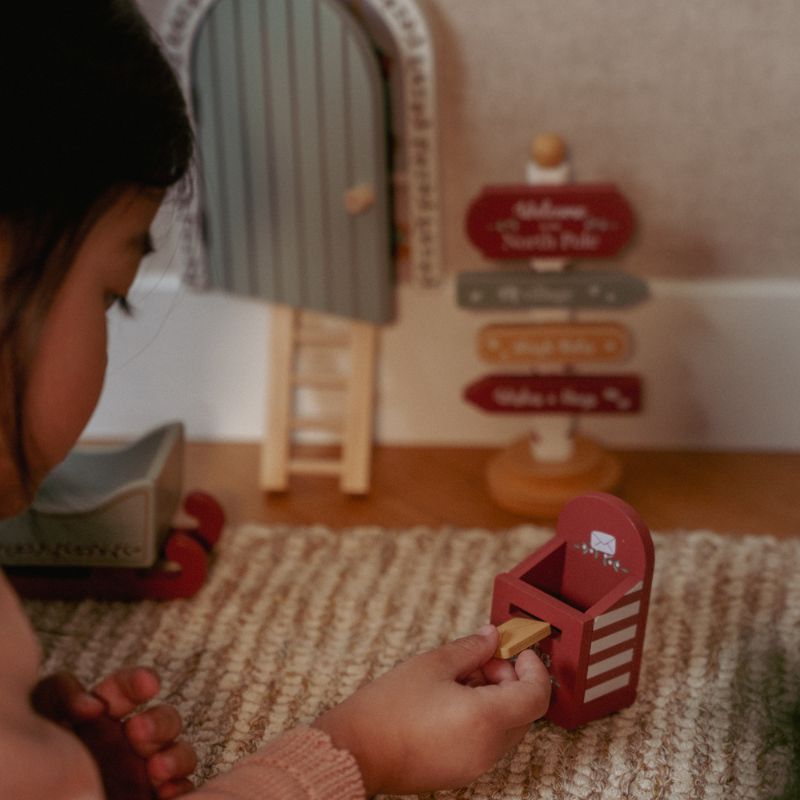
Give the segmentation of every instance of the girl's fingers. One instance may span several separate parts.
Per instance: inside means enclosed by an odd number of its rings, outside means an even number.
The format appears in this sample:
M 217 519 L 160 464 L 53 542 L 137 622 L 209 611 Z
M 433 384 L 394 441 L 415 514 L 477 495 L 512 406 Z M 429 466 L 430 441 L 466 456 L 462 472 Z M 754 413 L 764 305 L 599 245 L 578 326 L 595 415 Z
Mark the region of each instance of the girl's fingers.
M 522 681 L 533 683 L 540 682 L 546 678 L 549 685 L 549 674 L 541 659 L 530 649 L 520 653 L 514 665 L 514 669 L 517 677 Z
M 31 705 L 40 715 L 62 724 L 67 724 L 94 719 L 104 711 L 103 702 L 86 691 L 78 679 L 72 673 L 62 672 L 46 677 L 36 685 L 31 695 Z
M 416 657 L 415 661 L 420 667 L 424 664 L 425 668 L 439 675 L 443 678 L 461 680 L 479 670 L 492 656 L 497 646 L 499 635 L 495 626 L 487 625 L 481 628 L 478 633 L 451 641 L 433 650 Z
M 161 785 L 156 791 L 159 800 L 170 800 L 193 791 L 194 786 L 190 780 L 185 779 L 175 781 L 171 781 Z
M 145 758 L 152 756 L 180 735 L 182 728 L 182 720 L 177 710 L 173 706 L 161 705 L 149 709 L 128 719 L 124 724 L 127 738 L 138 755 Z
M 469 686 L 474 688 L 488 684 L 496 684 L 508 681 L 518 680 L 518 676 L 512 663 L 507 660 L 496 658 L 492 658 L 481 667 L 459 681 L 464 685 Z
M 513 681 L 518 679 L 514 666 L 509 660 L 493 658 L 483 666 L 483 672 L 488 682 L 496 684 L 508 681 Z
M 551 693 L 550 676 L 542 661 L 529 649 L 519 654 L 514 667 L 518 679 L 503 681 L 499 683 L 478 688 L 475 692 L 480 694 L 484 702 L 490 705 L 495 718 L 507 731 L 522 728 L 540 717 L 547 711 Z
M 478 686 L 486 685 L 486 678 L 482 670 L 478 669 L 458 681 L 462 685 L 474 688 Z
M 187 742 L 178 741 L 149 758 L 147 767 L 148 773 L 155 786 L 159 786 L 165 783 L 179 781 L 192 773 L 197 765 L 197 757 L 195 751 Z
M 159 692 L 160 684 L 158 677 L 152 670 L 142 667 L 130 667 L 117 670 L 94 687 L 93 692 L 106 703 L 111 717 L 121 718 L 133 712 L 137 707 L 153 698 Z

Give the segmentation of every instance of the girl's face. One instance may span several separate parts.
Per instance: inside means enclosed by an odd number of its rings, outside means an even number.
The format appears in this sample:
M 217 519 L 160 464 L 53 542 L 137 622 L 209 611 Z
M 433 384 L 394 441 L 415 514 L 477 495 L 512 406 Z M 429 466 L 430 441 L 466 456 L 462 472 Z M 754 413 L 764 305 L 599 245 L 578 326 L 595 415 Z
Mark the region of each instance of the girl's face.
M 25 399 L 25 421 L 34 444 L 31 455 L 31 471 L 36 484 L 68 454 L 88 421 L 100 396 L 107 363 L 107 341 L 106 312 L 117 299 L 125 297 L 135 277 L 140 261 L 149 250 L 149 229 L 163 197 L 163 192 L 131 187 L 98 219 L 84 240 L 57 294 L 43 327 L 31 367 L 29 389 Z M 26 499 L 16 478 L 17 470 L 5 445 L 0 438 L 0 518 L 24 511 Z

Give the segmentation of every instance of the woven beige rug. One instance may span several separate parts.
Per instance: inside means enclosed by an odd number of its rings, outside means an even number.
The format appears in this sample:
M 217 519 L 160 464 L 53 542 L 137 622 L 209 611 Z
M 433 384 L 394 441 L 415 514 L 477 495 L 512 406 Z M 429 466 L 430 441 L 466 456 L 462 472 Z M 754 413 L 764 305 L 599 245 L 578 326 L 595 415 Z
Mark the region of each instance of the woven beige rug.
M 389 531 L 364 528 L 336 534 L 321 528 L 289 529 L 248 526 L 225 534 L 207 585 L 194 599 L 163 604 L 31 603 L 26 604 L 44 643 L 47 669 L 71 668 L 88 682 L 125 663 L 152 664 L 164 678 L 164 699 L 178 705 L 201 758 L 197 777 L 203 779 L 227 768 L 264 741 L 349 695 L 358 685 L 418 651 L 473 630 L 487 619 L 494 575 L 511 567 L 550 536 L 548 531 L 526 526 L 502 533 L 453 529 Z M 656 536 L 656 570 L 638 702 L 631 708 L 570 733 L 543 721 L 535 724 L 519 748 L 475 784 L 460 791 L 439 793 L 440 798 L 665 798 L 800 798 L 800 539 L 781 541 L 766 537 L 727 538 L 704 532 Z

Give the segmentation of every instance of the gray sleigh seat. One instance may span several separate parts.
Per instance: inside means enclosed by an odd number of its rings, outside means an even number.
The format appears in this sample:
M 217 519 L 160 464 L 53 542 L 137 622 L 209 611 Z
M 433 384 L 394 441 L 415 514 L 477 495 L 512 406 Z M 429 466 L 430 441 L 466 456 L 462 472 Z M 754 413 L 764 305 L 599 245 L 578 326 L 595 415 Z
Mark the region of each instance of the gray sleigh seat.
M 22 514 L 0 522 L 0 564 L 19 566 L 85 566 L 150 567 L 157 561 L 161 544 L 169 529 L 182 494 L 184 432 L 182 423 L 174 422 L 157 428 L 131 444 L 114 448 L 76 448 L 43 482 L 30 508 Z

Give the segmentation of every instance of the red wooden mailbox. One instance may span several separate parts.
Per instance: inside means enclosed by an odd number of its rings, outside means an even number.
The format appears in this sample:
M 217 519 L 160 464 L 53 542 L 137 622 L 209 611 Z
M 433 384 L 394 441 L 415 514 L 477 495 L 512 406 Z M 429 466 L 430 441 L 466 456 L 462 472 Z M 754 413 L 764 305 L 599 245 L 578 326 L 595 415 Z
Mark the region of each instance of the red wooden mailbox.
M 552 700 L 546 718 L 568 729 L 575 728 L 635 702 L 653 573 L 654 551 L 650 533 L 636 511 L 615 496 L 593 492 L 570 501 L 560 513 L 555 537 L 507 573 L 495 577 L 491 619 L 496 626 L 515 616 L 529 617 L 549 622 L 553 635 L 536 645 L 553 680 Z

